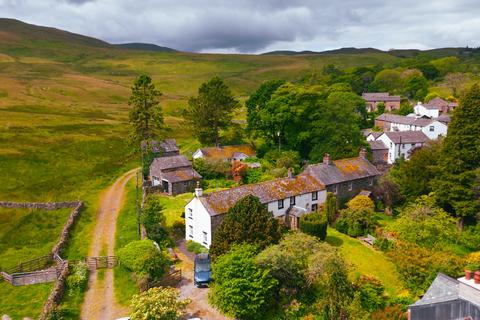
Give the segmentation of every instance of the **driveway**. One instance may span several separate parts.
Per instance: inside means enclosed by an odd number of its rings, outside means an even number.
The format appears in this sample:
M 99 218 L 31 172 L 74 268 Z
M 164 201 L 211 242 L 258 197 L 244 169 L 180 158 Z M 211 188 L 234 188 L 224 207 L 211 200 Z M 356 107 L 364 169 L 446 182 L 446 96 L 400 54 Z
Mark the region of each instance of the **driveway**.
M 230 319 L 220 314 L 216 309 L 215 309 L 208 304 L 208 288 L 197 288 L 193 283 L 193 260 L 195 255 L 185 249 L 185 240 L 178 243 L 176 252 L 181 262 L 179 266 L 182 270 L 182 280 L 177 288 L 180 290 L 181 299 L 189 298 L 191 301 L 187 308 L 187 314 L 184 319 L 194 318 L 197 317 L 203 320 L 217 320 Z

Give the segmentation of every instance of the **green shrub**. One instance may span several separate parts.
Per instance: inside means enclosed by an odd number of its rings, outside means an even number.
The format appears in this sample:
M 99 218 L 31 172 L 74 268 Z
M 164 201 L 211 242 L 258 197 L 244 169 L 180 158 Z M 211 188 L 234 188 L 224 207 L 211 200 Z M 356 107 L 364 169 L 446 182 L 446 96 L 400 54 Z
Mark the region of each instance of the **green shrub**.
M 385 308 L 387 301 L 387 297 L 385 293 L 385 288 L 381 281 L 375 277 L 366 275 L 361 275 L 354 285 L 359 294 L 360 303 L 363 310 L 371 312 Z
M 149 320 L 153 319 L 160 320 L 175 320 L 180 318 L 183 314 L 186 307 L 190 302 L 190 300 L 179 300 L 179 292 L 176 288 L 161 287 L 156 288 L 152 288 L 140 294 L 133 296 L 131 303 L 131 309 L 130 318 L 133 320 Z
M 328 222 L 325 214 L 313 213 L 303 215 L 300 219 L 299 227 L 301 231 L 307 234 L 318 237 L 321 240 L 325 240 L 327 234 L 327 230 Z
M 373 210 L 369 209 L 363 209 L 355 210 L 349 209 L 345 209 L 340 211 L 340 215 L 336 222 L 335 227 L 337 230 L 348 235 L 352 237 L 356 237 L 365 235 L 369 232 L 373 231 L 374 227 L 375 227 L 374 214 Z
M 88 282 L 88 268 L 85 262 L 80 261 L 72 267 L 69 275 L 67 278 L 67 285 L 71 288 L 76 291 L 82 291 L 85 289 Z
M 208 253 L 208 249 L 199 243 L 191 240 L 188 240 L 186 244 L 186 249 L 190 252 L 197 254 L 204 253 Z
M 382 237 L 378 237 L 374 242 L 374 244 L 373 245 L 380 250 L 384 252 L 389 251 L 392 247 L 393 246 L 393 242 L 392 241 L 387 239 L 387 238 Z
M 171 261 L 167 254 L 160 251 L 155 245 L 152 240 L 140 240 L 136 241 L 133 241 L 118 251 L 119 262 L 126 268 L 140 277 L 148 277 L 152 279 L 159 279 L 165 272 L 166 268 L 170 265 Z
M 174 246 L 174 242 L 171 238 L 166 228 L 160 225 L 153 225 L 155 226 L 151 226 L 147 232 L 148 236 L 148 238 L 156 242 L 161 248 L 165 248 L 172 247 Z

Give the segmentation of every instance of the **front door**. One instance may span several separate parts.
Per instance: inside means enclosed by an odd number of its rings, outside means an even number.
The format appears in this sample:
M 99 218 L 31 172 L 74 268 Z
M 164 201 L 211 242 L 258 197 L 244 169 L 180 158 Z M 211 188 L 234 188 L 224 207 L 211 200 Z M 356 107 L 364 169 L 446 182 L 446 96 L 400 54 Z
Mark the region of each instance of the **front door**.
M 165 193 L 169 193 L 169 185 L 168 181 L 162 180 L 162 191 Z

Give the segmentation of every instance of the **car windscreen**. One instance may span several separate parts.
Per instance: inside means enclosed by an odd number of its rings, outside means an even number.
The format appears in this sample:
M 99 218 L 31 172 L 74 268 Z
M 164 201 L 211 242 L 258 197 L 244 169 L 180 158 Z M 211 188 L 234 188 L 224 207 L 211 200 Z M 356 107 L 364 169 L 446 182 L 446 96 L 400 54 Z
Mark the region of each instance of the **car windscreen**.
M 197 262 L 195 266 L 195 271 L 198 272 L 207 272 L 211 271 L 211 267 L 209 262 L 205 261 L 206 262 L 201 261 L 203 262 Z

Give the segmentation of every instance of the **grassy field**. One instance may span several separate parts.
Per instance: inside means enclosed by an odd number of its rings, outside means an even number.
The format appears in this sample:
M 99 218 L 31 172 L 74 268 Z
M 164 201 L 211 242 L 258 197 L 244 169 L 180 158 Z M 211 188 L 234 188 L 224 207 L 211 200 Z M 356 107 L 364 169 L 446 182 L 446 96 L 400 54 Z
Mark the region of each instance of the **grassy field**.
M 136 207 L 136 186 L 135 179 L 132 179 L 127 185 L 127 193 L 125 201 L 125 205 L 120 212 L 117 222 L 116 238 L 115 247 L 115 251 L 123 247 L 132 241 L 138 240 L 139 236 L 137 230 Z M 114 269 L 114 281 L 115 295 L 117 302 L 123 305 L 129 305 L 131 298 L 134 294 L 139 293 L 135 282 L 132 278 L 130 272 L 123 267 L 120 266 Z
M 48 211 L 44 210 L 12 209 L 0 208 L 0 270 L 4 270 L 15 266 L 20 262 L 32 259 L 49 253 L 60 236 L 60 232 L 72 209 L 64 209 Z M 30 286 L 23 286 L 15 287 L 5 282 L 0 282 L 0 314 L 8 314 L 16 319 L 26 316 L 34 318 L 39 315 L 41 308 L 53 285 L 53 283 Z
M 400 276 L 396 270 L 395 265 L 383 255 L 383 253 L 367 246 L 358 240 L 341 233 L 334 229 L 329 228 L 326 242 L 338 248 L 347 261 L 352 265 L 351 276 L 355 277 L 362 274 L 372 275 L 380 279 L 385 286 L 386 290 L 389 295 L 394 296 L 404 291 L 401 281 Z

